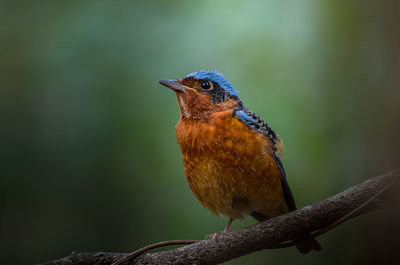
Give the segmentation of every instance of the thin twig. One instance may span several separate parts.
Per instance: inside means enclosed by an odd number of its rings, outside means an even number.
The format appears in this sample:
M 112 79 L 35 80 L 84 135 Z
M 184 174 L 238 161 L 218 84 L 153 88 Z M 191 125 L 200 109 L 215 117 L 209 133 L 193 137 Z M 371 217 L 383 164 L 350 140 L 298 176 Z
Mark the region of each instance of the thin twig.
M 111 264 L 112 265 L 118 265 L 126 261 L 130 260 L 147 251 L 153 249 L 165 246 L 174 245 L 187 245 L 195 243 L 200 241 L 202 240 L 170 240 L 168 241 L 164 241 L 155 243 L 141 248 L 135 251 L 130 253 L 122 258 L 119 259 Z

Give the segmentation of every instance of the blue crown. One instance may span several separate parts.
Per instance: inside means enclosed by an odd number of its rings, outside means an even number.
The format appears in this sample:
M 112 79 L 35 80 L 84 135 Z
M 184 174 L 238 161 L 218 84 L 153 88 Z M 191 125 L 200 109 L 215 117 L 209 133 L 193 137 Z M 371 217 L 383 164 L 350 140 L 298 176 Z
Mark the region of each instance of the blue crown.
M 234 96 L 239 97 L 238 93 L 222 74 L 216 71 L 204 70 L 200 70 L 189 74 L 184 78 L 193 78 L 197 80 L 201 80 L 206 79 L 219 84 L 219 86 Z

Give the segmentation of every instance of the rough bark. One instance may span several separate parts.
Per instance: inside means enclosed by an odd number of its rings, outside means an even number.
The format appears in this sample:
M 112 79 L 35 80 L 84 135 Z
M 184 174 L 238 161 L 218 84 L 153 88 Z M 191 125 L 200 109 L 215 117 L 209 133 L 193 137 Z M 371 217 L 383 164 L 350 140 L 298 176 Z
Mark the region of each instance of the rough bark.
M 327 227 L 339 219 L 353 211 L 396 180 L 399 174 L 399 170 L 381 176 L 375 177 L 362 183 L 347 189 L 338 194 L 314 204 L 310 205 L 298 210 L 237 231 L 221 235 L 215 240 L 205 240 L 186 246 L 166 251 L 151 253 L 146 253 L 124 264 L 158 264 L 162 265 L 169 264 L 219 264 L 232 259 L 257 251 L 264 249 L 279 248 L 281 243 L 301 238 L 311 233 Z M 125 255 L 121 253 L 108 253 L 104 252 L 90 253 L 78 253 L 74 252 L 68 257 L 43 263 L 43 265 L 60 265 L 91 264 L 110 264 Z M 352 217 L 368 212 L 377 208 L 369 205 L 351 216 Z

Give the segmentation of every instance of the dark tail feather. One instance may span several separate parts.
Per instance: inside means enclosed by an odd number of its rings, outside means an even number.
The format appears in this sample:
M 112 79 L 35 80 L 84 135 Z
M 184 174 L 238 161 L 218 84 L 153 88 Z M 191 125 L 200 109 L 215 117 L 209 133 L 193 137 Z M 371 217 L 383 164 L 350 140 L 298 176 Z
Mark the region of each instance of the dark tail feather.
M 318 251 L 319 251 L 322 249 L 320 245 L 315 238 L 308 238 L 296 245 L 297 249 L 303 254 L 306 254 L 313 250 Z
M 296 245 L 297 249 L 303 254 L 306 254 L 313 250 L 318 251 L 319 251 L 322 249 L 320 245 L 315 238 L 308 238 L 298 243 L 300 244 Z M 267 216 L 261 213 L 257 212 L 253 211 L 255 212 L 250 213 L 251 216 L 258 221 L 261 222 L 266 220 L 269 219 Z

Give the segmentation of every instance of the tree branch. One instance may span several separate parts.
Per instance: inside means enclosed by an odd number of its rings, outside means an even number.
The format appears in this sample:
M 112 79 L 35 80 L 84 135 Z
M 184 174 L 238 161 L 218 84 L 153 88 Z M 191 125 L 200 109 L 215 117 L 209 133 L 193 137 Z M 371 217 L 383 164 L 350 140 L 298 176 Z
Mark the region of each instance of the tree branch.
M 399 170 L 394 171 L 368 180 L 329 198 L 295 211 L 240 230 L 221 235 L 215 240 L 205 240 L 180 248 L 154 253 L 146 253 L 123 264 L 199 264 L 218 264 L 256 251 L 293 245 L 291 241 L 303 238 L 314 231 L 316 236 L 327 231 L 334 226 L 348 219 L 370 211 L 377 208 L 371 205 L 370 201 L 376 201 L 376 197 L 394 183 L 399 178 Z M 120 253 L 107 253 L 103 252 L 91 253 L 78 253 L 74 252 L 68 257 L 43 263 L 42 265 L 64 265 L 87 264 L 110 264 L 127 255 Z

